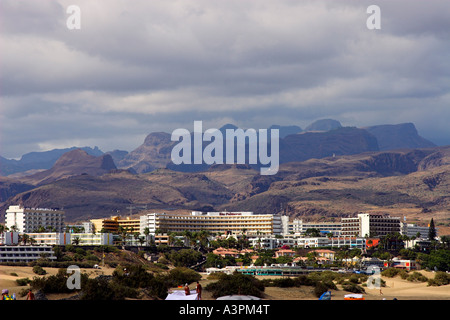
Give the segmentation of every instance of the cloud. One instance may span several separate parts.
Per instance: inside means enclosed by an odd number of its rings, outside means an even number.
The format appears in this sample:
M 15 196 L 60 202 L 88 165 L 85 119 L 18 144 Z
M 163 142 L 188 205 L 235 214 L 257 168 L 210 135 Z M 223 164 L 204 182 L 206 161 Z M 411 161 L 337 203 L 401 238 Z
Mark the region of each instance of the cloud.
M 196 119 L 217 127 L 227 121 L 247 127 L 260 128 L 274 123 L 305 126 L 317 118 L 333 117 L 348 125 L 370 125 L 386 123 L 415 122 L 421 134 L 449 144 L 450 129 L 442 119 L 449 116 L 450 66 L 449 62 L 450 4 L 446 1 L 413 2 L 409 1 L 378 1 L 381 11 L 381 30 L 368 30 L 366 25 L 368 1 L 319 1 L 265 0 L 255 1 L 221 0 L 133 1 L 132 5 L 126 0 L 91 1 L 79 0 L 76 4 L 81 8 L 81 30 L 70 30 L 66 28 L 67 8 L 73 1 L 4 0 L 0 3 L 2 25 L 0 43 L 3 49 L 0 61 L 1 89 L 1 134 L 3 156 L 17 157 L 26 152 L 75 143 L 86 145 L 97 144 L 106 151 L 116 146 L 131 150 L 151 131 L 169 131 L 179 127 L 190 127 Z M 14 130 L 18 123 L 22 126 L 20 131 Z

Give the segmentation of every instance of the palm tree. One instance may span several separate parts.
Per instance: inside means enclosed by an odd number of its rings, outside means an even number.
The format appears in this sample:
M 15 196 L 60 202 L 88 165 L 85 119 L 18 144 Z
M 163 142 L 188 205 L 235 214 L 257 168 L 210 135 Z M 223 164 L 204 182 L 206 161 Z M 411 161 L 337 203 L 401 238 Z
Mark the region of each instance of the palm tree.
M 144 237 L 140 236 L 139 235 L 138 240 L 141 246 L 143 246 L 143 245 L 146 241 Z
M 149 245 L 149 241 L 148 237 L 150 233 L 150 231 L 148 227 L 147 226 L 144 230 L 145 239 L 147 243 L 147 245 Z
M 26 245 L 28 241 L 29 243 L 30 239 L 30 236 L 26 234 L 22 234 L 24 235 L 21 235 L 20 240 L 23 244 L 24 245 Z
M 128 230 L 126 227 L 120 226 L 119 226 L 117 230 L 120 235 L 121 235 L 122 239 L 122 244 L 125 245 L 126 245 L 127 236 Z
M 78 237 L 76 237 L 72 240 L 72 244 L 75 245 L 79 245 L 81 239 L 77 236 Z

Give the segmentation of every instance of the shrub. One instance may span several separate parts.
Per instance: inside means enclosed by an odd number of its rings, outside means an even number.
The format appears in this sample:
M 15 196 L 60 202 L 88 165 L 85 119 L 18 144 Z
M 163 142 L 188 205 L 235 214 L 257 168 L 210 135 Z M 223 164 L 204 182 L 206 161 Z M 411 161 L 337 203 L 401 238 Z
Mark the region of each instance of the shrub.
M 38 275 L 45 275 L 47 272 L 40 266 L 39 265 L 35 265 L 33 268 L 33 272 Z
M 132 298 L 138 298 L 138 291 L 134 288 L 129 287 L 113 281 L 109 281 L 103 278 L 98 278 L 94 279 L 88 279 L 82 287 L 83 289 L 79 300 L 92 300 L 96 301 L 101 300 L 122 300 L 127 297 Z
M 273 279 L 272 282 L 273 286 L 277 287 L 286 288 L 290 287 L 294 287 L 296 283 L 295 283 L 294 279 L 290 278 L 276 278 L 278 279 Z
M 31 287 L 35 290 L 40 290 L 46 293 L 66 293 L 74 291 L 69 289 L 67 285 L 67 281 L 70 274 L 63 268 L 61 268 L 56 275 L 53 275 L 41 277 L 34 277 L 30 283 Z M 85 283 L 89 276 L 85 274 L 81 274 L 81 285 L 83 289 Z
M 170 268 L 165 264 L 157 262 L 153 264 L 155 265 L 155 266 L 162 269 L 167 270 Z
M 127 273 L 124 272 L 123 267 L 117 267 L 113 274 L 113 282 L 114 282 L 122 286 L 126 286 L 136 288 L 143 288 L 149 285 L 150 281 L 154 276 L 146 270 L 142 265 L 126 265 Z
M 314 290 L 314 295 L 315 293 L 316 297 L 320 297 L 324 292 L 328 291 L 328 288 L 326 284 L 322 282 L 318 282 L 315 287 Z
M 101 260 L 98 257 L 93 254 L 89 254 L 84 258 L 89 261 L 99 262 Z
M 205 289 L 212 292 L 212 296 L 216 298 L 221 296 L 238 294 L 241 295 L 250 295 L 258 297 L 262 297 L 263 295 L 264 287 L 262 283 L 253 276 L 235 273 L 231 275 L 226 275 L 222 278 L 216 282 L 208 284 Z
M 18 286 L 25 286 L 29 284 L 30 282 L 31 284 L 31 280 L 28 278 L 23 278 L 19 279 L 16 279 L 16 282 Z
M 69 244 L 65 246 L 64 250 L 68 252 L 75 252 L 75 247 L 73 245 Z
M 424 276 L 420 273 L 415 271 L 416 272 L 414 272 L 408 276 L 407 280 L 413 282 L 425 282 L 429 279 L 428 278 Z
M 82 256 L 86 255 L 86 251 L 82 248 L 76 248 L 75 251 L 76 254 L 78 254 Z
M 172 287 L 180 285 L 180 284 L 191 283 L 198 281 L 201 279 L 201 275 L 195 271 L 188 268 L 180 267 L 178 267 L 171 270 L 168 275 L 167 280 Z
M 14 272 L 11 272 L 10 275 L 12 276 L 16 276 L 17 278 L 18 274 Z
M 381 275 L 387 277 L 392 278 L 398 275 L 400 271 L 400 270 L 393 268 L 389 268 L 381 272 Z
M 437 271 L 439 272 L 436 272 L 434 280 L 440 285 L 446 285 L 450 283 L 450 274 L 446 274 L 448 273 L 441 271 Z
M 365 293 L 365 289 L 362 287 L 356 284 L 352 283 L 347 283 L 342 286 L 344 290 L 349 292 L 356 293 Z

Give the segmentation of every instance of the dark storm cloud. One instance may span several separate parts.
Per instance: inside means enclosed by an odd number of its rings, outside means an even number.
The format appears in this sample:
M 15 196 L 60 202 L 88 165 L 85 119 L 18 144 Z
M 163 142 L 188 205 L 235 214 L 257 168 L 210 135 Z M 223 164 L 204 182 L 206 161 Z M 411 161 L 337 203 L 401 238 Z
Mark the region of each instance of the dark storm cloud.
M 74 145 L 98 145 L 105 151 L 117 148 L 130 150 L 138 146 L 146 135 L 153 131 L 170 131 L 178 127 L 191 128 L 193 120 L 203 120 L 208 127 L 217 127 L 229 122 L 245 127 L 263 128 L 273 123 L 304 126 L 319 118 L 336 118 L 346 125 L 360 126 L 387 123 L 414 122 L 423 135 L 440 143 L 450 143 L 441 137 L 450 136 L 448 127 L 450 94 L 449 31 L 450 4 L 446 1 L 376 1 L 381 8 L 382 30 L 368 30 L 366 25 L 368 1 L 243 1 L 239 0 L 145 1 L 57 1 L 1 1 L 1 88 L 2 156 L 17 157 L 26 152 Z M 81 30 L 70 30 L 66 28 L 67 6 L 77 4 L 81 10 Z

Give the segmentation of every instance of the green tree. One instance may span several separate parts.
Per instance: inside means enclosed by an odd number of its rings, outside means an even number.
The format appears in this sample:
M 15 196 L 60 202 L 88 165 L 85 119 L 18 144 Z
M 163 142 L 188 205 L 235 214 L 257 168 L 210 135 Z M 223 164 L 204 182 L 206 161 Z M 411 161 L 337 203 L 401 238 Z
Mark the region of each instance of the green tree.
M 315 228 L 308 228 L 305 232 L 305 236 L 314 237 L 320 237 L 321 233 L 320 235 L 320 230 Z
M 166 258 L 170 261 L 171 261 L 174 266 L 179 267 L 190 267 L 201 261 L 202 257 L 203 257 L 201 253 L 195 250 L 191 249 L 182 249 L 178 251 L 172 250 L 168 253 L 166 253 Z
M 145 239 L 148 246 L 150 244 L 149 241 L 150 230 L 147 226 L 144 230 Z
M 435 226 L 433 218 L 432 218 L 429 225 L 428 237 L 430 241 L 433 241 L 436 237 L 437 235 Z

